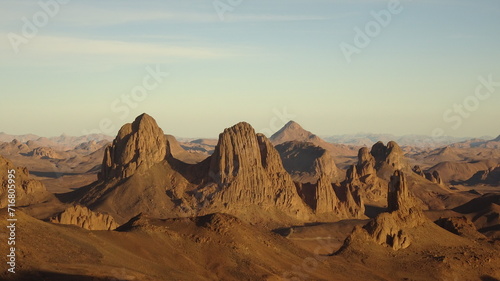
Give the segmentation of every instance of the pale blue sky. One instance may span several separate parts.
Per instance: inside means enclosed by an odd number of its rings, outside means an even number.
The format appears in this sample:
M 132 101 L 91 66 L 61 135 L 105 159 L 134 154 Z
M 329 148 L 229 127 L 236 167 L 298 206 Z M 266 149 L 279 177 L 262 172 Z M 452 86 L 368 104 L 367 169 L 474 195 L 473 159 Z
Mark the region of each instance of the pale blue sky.
M 46 25 L 39 27 L 34 37 L 19 45 L 19 54 L 14 52 L 8 34 L 23 35 L 24 16 L 31 22 L 34 16 L 45 12 L 36 1 L 1 0 L 0 5 L 0 91 L 1 95 L 0 130 L 12 134 L 36 133 L 47 137 L 60 134 L 79 135 L 99 128 L 100 120 L 107 120 L 106 133 L 114 135 L 122 124 L 133 120 L 136 115 L 146 112 L 155 118 L 166 133 L 187 137 L 216 137 L 223 129 L 241 121 L 248 121 L 259 131 L 271 132 L 283 124 L 276 114 L 284 109 L 306 128 L 320 135 L 346 134 L 358 132 L 429 135 L 437 128 L 452 136 L 500 135 L 500 85 L 494 86 L 495 92 L 477 104 L 477 109 L 466 111 L 467 118 L 455 114 L 453 106 L 467 100 L 472 103 L 479 75 L 500 82 L 500 2 L 496 0 L 474 1 L 401 1 L 402 12 L 392 15 L 391 20 L 349 64 L 339 46 L 343 42 L 354 44 L 355 28 L 364 29 L 366 24 L 374 20 L 371 12 L 385 10 L 390 1 L 373 0 L 317 1 L 283 1 L 243 0 L 220 20 L 212 1 L 75 1 L 62 5 Z M 112 110 L 113 102 L 130 93 L 148 74 L 147 67 L 156 68 L 158 64 L 161 70 L 171 74 L 128 112 Z M 442 118 L 448 109 L 450 121 Z M 40 0 L 45 3 L 57 0 Z

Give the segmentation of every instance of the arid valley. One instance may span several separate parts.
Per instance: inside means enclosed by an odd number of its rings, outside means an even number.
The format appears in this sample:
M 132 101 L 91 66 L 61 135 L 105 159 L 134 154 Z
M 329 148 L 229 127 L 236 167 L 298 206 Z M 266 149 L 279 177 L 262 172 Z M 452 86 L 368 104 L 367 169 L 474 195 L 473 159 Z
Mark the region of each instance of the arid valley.
M 16 274 L 2 273 L 2 280 L 370 280 L 498 280 L 500 276 L 500 138 L 489 140 L 474 139 L 437 147 L 400 146 L 393 141 L 365 146 L 329 143 L 291 121 L 269 138 L 256 132 L 249 123 L 242 122 L 223 130 L 218 139 L 177 140 L 159 127 L 153 117 L 143 113 L 131 123 L 123 125 L 114 139 L 101 135 L 47 138 L 32 135 L 16 136 L 0 134 L 0 164 L 2 173 L 1 208 L 7 208 L 8 171 L 15 170 L 16 198 Z M 6 230 L 8 215 L 7 209 L 1 209 L 1 227 Z M 6 243 L 1 243 L 1 254 L 9 252 Z M 2 241 L 8 238 L 8 232 L 1 231 Z
M 153 0 L 0 0 L 0 281 L 500 281 L 500 35 L 500 0 L 445 0 L 420 1 L 404 0 L 189 0 L 175 1 Z

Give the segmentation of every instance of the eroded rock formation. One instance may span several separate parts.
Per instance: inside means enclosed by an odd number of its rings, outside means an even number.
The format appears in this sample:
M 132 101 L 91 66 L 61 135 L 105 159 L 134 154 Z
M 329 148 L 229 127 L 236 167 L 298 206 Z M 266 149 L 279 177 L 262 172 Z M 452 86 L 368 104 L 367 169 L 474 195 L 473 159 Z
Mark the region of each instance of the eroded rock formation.
M 56 216 L 50 219 L 50 222 L 54 223 L 75 225 L 89 230 L 112 230 L 116 229 L 119 225 L 115 221 L 110 215 L 94 212 L 87 208 L 79 205 L 77 205 L 67 209 L 63 212 Z
M 291 174 L 294 181 L 304 183 L 308 182 L 313 183 L 319 180 L 320 175 L 325 175 L 337 181 L 339 176 L 339 172 L 332 155 L 325 149 L 309 142 L 289 141 L 276 146 L 276 149 L 279 153 L 284 167 L 289 174 Z
M 1 185 L 0 190 L 0 208 L 7 207 L 9 198 L 8 197 L 8 186 L 12 183 L 15 187 L 15 206 L 22 206 L 40 203 L 53 197 L 51 193 L 48 192 L 43 184 L 39 180 L 30 179 L 28 169 L 24 167 L 17 167 L 10 161 L 0 155 L 0 181 Z M 12 180 L 9 184 L 9 171 L 12 170 L 15 177 Z
M 134 122 L 124 125 L 119 132 L 112 144 L 106 148 L 102 166 L 102 170 L 99 176 L 99 180 L 121 179 L 129 177 L 135 173 L 145 171 L 155 164 L 164 160 L 167 154 L 166 137 L 153 118 L 145 113 L 136 118 Z
M 468 219 L 464 216 L 460 216 L 462 217 L 457 217 L 441 218 L 435 221 L 436 224 L 445 229 L 457 235 L 465 237 L 471 239 L 482 239 L 486 238 L 484 235 L 478 232 L 474 224 Z
M 433 183 L 435 183 L 439 185 L 444 186 L 444 183 L 438 171 L 435 170 L 431 172 L 425 172 L 417 165 L 415 165 L 412 169 L 413 172 L 418 175 L 428 180 Z
M 124 125 L 110 147 L 106 150 L 99 182 L 83 191 L 75 203 L 91 206 L 96 210 L 112 214 L 116 220 L 122 223 L 139 213 L 161 217 L 166 216 L 195 216 L 218 212 L 231 214 L 248 221 L 299 223 L 315 220 L 320 214 L 323 220 L 335 220 L 339 218 L 363 217 L 364 206 L 354 187 L 344 187 L 335 185 L 336 168 L 333 159 L 329 162 L 321 157 L 317 162 L 318 180 L 306 188 L 296 185 L 289 173 L 285 170 L 280 155 L 268 138 L 261 134 L 257 134 L 249 124 L 243 122 L 225 130 L 221 133 L 213 154 L 201 162 L 191 164 L 177 160 L 170 150 L 168 140 L 152 118 L 145 114 L 140 116 L 131 124 Z
M 209 178 L 215 185 L 214 192 L 206 196 L 213 198 L 212 206 L 217 208 L 234 209 L 249 205 L 254 205 L 264 209 L 275 208 L 300 219 L 305 219 L 310 215 L 310 211 L 298 195 L 291 177 L 284 169 L 278 152 L 264 135 L 256 134 L 253 128 L 247 123 L 243 122 L 225 130 L 220 136 L 218 144 L 210 160 Z
M 396 169 L 388 185 L 388 207 L 387 211 L 379 215 L 361 228 L 357 228 L 345 242 L 344 247 L 346 247 L 356 239 L 365 240 L 372 240 L 381 245 L 387 246 L 395 250 L 403 249 L 409 247 L 412 242 L 412 238 L 409 232 L 414 228 L 425 223 L 426 219 L 420 207 L 418 202 L 408 189 L 404 172 Z

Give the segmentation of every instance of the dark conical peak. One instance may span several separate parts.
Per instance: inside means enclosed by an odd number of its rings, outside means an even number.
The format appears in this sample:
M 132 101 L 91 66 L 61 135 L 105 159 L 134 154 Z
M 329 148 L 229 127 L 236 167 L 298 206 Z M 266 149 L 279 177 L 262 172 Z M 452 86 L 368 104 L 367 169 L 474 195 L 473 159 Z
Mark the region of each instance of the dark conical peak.
M 498 137 L 492 140 L 492 141 L 496 141 L 500 142 L 500 134 Z
M 383 142 L 379 141 L 373 145 L 370 152 L 372 155 L 376 160 L 378 162 L 384 161 L 386 156 L 387 148 L 384 144 Z

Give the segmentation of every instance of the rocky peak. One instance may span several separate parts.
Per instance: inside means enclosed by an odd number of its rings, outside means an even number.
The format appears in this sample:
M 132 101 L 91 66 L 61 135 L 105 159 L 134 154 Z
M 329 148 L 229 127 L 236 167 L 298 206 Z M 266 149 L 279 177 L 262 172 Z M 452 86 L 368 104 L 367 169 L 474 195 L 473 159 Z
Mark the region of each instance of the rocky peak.
M 387 147 L 380 141 L 372 146 L 371 153 L 375 159 L 376 165 L 376 169 L 378 170 L 384 166 L 390 167 L 396 170 L 408 170 L 408 164 L 405 158 L 404 153 L 400 147 L 396 142 L 392 141 L 388 142 Z
M 260 148 L 256 134 L 251 125 L 245 122 L 241 122 L 232 127 L 226 129 L 220 134 L 218 143 L 211 157 L 210 168 L 210 176 L 219 184 L 226 185 L 234 180 L 239 175 L 240 169 L 243 173 L 251 171 L 256 171 L 260 168 L 263 168 L 262 163 L 262 156 L 260 152 Z
M 267 138 L 261 134 L 257 135 L 249 123 L 241 122 L 230 128 L 226 129 L 220 134 L 218 143 L 210 160 L 209 178 L 217 185 L 216 192 L 209 197 L 214 197 L 213 206 L 226 208 L 229 213 L 243 211 L 240 206 L 257 205 L 264 209 L 270 209 L 277 208 L 296 218 L 305 218 L 309 210 L 298 195 L 294 184 L 290 176 L 284 169 L 279 154 Z
M 351 183 L 356 182 L 359 180 L 359 176 L 358 171 L 356 167 L 357 167 L 356 165 L 352 165 L 347 169 L 346 174 L 346 181 L 344 182 Z
M 375 173 L 375 159 L 370 152 L 367 147 L 364 147 L 359 150 L 358 155 L 358 159 L 357 170 L 360 176 L 362 176 Z
M 389 183 L 388 188 L 388 212 L 392 212 L 410 208 L 414 206 L 414 201 L 411 199 L 407 184 L 405 175 L 402 171 L 396 170 Z
M 113 142 L 110 146 L 106 148 L 101 172 L 99 176 L 99 180 L 109 180 L 115 178 L 127 178 L 137 172 L 143 172 L 155 164 L 164 160 L 167 154 L 166 138 L 161 128 L 159 128 L 155 120 L 150 116 L 146 114 L 142 114 L 136 118 L 134 122 L 126 124 L 121 128 Z
M 288 122 L 284 127 L 284 129 L 289 130 L 304 130 L 299 124 L 292 120 Z
M 275 145 L 280 144 L 287 141 L 318 141 L 319 139 L 317 136 L 308 131 L 304 129 L 297 123 L 293 121 L 289 121 L 286 125 L 270 137 L 270 141 Z

